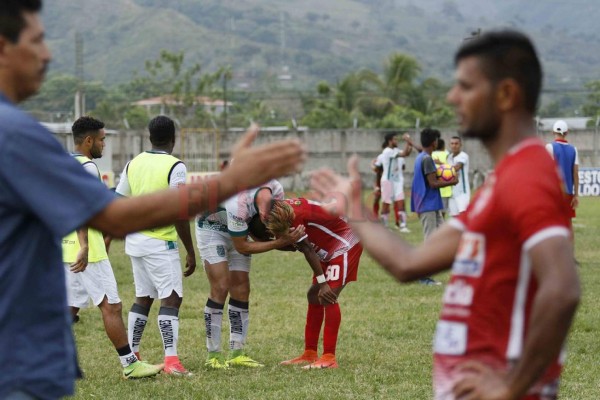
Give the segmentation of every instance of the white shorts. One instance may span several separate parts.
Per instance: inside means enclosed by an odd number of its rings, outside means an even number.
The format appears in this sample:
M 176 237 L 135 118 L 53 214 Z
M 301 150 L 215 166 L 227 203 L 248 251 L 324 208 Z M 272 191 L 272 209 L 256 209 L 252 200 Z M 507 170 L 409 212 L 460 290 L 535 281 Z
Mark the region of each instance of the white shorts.
M 385 180 L 381 180 L 381 199 L 384 203 L 388 204 L 392 204 L 393 202 L 400 201 L 404 200 L 403 184 L 393 181 Z
M 229 233 L 224 232 L 217 230 L 200 229 L 196 226 L 196 233 L 197 243 L 201 258 L 205 263 L 212 264 L 227 262 L 230 271 L 235 271 L 250 272 L 251 256 L 242 254 L 236 251 Z
M 458 196 L 453 196 L 449 198 L 448 205 L 449 212 L 451 216 L 456 216 L 463 212 L 467 209 L 470 202 L 470 196 L 467 194 L 462 194 Z
M 130 256 L 132 264 L 133 273 L 136 293 L 136 297 L 147 297 L 163 299 L 169 297 L 174 290 L 181 297 L 183 297 L 183 286 L 182 281 L 183 277 L 179 251 L 178 249 L 169 249 L 150 254 L 140 257 Z
M 90 298 L 94 305 L 98 306 L 103 300 L 105 296 L 110 304 L 116 304 L 121 302 L 118 293 L 116 280 L 109 260 L 105 259 L 94 263 L 89 263 L 87 267 L 83 272 L 75 273 L 71 272 L 69 268 L 70 263 L 64 263 L 66 274 L 67 298 L 69 307 L 86 308 L 89 304 Z

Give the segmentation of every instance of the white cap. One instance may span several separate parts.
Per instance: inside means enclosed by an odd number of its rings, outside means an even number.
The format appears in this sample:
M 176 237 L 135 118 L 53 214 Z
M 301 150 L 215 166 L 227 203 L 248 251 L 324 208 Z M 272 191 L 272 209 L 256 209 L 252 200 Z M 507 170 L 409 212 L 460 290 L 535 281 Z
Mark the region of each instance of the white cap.
M 568 132 L 568 127 L 565 121 L 561 120 L 558 120 L 554 123 L 553 128 L 553 132 L 563 135 Z

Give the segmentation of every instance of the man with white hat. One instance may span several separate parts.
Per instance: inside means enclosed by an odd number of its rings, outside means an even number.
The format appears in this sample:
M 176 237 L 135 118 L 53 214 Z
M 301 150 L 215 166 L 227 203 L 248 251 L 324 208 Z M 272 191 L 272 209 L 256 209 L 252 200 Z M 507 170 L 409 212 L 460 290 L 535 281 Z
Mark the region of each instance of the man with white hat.
M 578 167 L 579 162 L 577 149 L 573 145 L 569 144 L 566 138 L 568 134 L 568 126 L 564 120 L 558 120 L 553 124 L 554 142 L 546 144 L 546 148 L 554 159 L 560 170 L 565 185 L 564 190 L 568 203 L 572 209 L 571 218 L 575 217 L 575 210 L 579 204 L 578 195 L 579 186 Z

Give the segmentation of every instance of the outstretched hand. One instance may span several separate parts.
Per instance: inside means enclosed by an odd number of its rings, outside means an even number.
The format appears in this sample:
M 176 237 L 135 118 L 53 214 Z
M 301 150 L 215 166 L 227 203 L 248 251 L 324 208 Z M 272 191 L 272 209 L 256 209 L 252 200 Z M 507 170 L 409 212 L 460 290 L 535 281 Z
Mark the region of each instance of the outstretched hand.
M 302 169 L 306 156 L 305 148 L 298 139 L 287 139 L 257 146 L 251 146 L 260 131 L 258 124 L 252 124 L 246 133 L 236 143 L 232 151 L 232 161 L 229 167 L 222 172 L 223 176 L 231 180 L 240 190 L 257 186 L 272 179 L 298 172 Z

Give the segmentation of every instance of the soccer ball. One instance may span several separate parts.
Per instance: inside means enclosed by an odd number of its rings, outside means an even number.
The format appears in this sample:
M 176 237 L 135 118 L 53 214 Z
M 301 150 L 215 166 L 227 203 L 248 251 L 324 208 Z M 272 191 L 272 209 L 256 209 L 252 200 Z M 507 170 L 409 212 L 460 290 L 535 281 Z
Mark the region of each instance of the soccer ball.
M 453 166 L 451 166 L 447 164 L 443 164 L 438 166 L 436 170 L 436 174 L 437 178 L 441 180 L 446 182 L 451 181 L 455 176 L 456 178 L 456 172 Z

